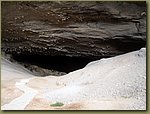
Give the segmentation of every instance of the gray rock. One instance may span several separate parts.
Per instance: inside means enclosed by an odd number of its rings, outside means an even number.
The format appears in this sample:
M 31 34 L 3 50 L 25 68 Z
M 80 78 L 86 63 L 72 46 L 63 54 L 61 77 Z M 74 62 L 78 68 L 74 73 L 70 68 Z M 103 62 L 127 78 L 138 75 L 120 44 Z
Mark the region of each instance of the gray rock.
M 2 44 L 1 48 L 5 53 L 21 55 L 24 54 L 30 55 L 31 54 L 56 56 L 86 57 L 96 58 L 113 56 L 136 50 L 137 50 L 146 45 L 146 2 L 2 2 Z

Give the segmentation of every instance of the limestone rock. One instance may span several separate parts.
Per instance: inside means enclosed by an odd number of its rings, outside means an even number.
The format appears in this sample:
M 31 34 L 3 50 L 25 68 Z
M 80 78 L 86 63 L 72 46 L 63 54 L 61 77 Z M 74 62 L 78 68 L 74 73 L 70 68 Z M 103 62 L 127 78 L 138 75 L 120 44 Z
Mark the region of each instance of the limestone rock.
M 93 58 L 108 57 L 117 55 L 132 51 L 137 50 L 146 45 L 146 2 L 77 2 L 72 2 L 2 2 L 2 44 L 1 49 L 6 53 L 18 55 L 26 54 L 27 55 L 42 55 L 59 56 L 82 57 L 88 57 Z

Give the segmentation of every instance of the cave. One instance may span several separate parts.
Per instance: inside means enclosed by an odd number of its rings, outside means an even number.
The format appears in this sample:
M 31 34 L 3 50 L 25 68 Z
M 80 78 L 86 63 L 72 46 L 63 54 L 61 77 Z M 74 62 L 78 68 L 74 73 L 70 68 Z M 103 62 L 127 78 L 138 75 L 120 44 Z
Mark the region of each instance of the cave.
M 103 58 L 112 57 L 133 51 L 138 50 L 146 46 L 146 19 L 147 15 L 146 10 L 147 10 L 145 1 L 141 6 L 137 3 L 133 2 L 91 2 L 88 3 L 80 2 L 18 2 L 2 2 L 2 41 L 1 48 L 2 52 L 12 55 L 12 61 L 15 60 L 34 73 L 37 72 L 41 72 L 44 74 L 35 74 L 40 76 L 42 75 L 46 76 L 50 74 L 46 73 L 48 69 L 60 72 L 68 73 L 82 68 L 86 66 L 89 62 Z
M 82 57 L 77 57 L 61 56 L 56 56 L 42 55 L 38 55 L 34 54 L 30 55 L 22 54 L 23 55 L 18 55 L 14 54 L 16 55 L 12 55 L 13 60 L 14 60 L 22 64 L 26 64 L 24 65 L 28 70 L 28 66 L 26 65 L 35 65 L 41 68 L 46 69 L 52 70 L 60 72 L 68 73 L 82 68 L 86 66 L 89 62 L 96 60 L 98 60 L 98 58 Z

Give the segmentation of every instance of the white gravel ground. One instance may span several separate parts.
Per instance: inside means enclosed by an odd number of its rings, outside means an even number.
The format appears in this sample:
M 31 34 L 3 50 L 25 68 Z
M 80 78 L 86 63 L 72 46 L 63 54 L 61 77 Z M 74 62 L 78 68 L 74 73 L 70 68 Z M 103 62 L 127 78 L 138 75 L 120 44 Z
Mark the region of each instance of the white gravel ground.
M 131 110 L 129 109 L 144 110 L 146 109 L 146 49 L 144 48 L 139 51 L 137 51 L 122 55 L 106 59 L 103 59 L 89 63 L 85 68 L 69 73 L 69 74 L 62 77 L 57 80 L 57 83 L 61 83 L 65 84 L 65 86 L 59 89 L 53 90 L 47 90 L 45 91 L 47 92 L 43 93 L 43 96 L 49 99 L 50 101 L 55 102 L 57 101 L 62 102 L 68 104 L 73 102 L 90 101 L 94 100 L 99 101 L 114 101 L 118 102 L 124 101 L 125 98 L 128 102 L 127 104 L 123 104 L 126 102 L 123 102 L 118 104 L 122 105 L 122 109 Z M 119 106 L 118 109 L 120 108 Z
M 54 83 L 49 83 L 49 86 L 42 87 L 42 89 L 38 90 L 29 89 L 25 83 L 26 82 L 19 82 L 25 85 L 19 87 L 17 81 L 16 87 L 25 92 L 24 96 L 31 101 L 36 92 L 39 91 L 37 95 L 39 98 L 43 98 L 51 102 L 51 103 L 60 102 L 64 103 L 65 105 L 78 102 L 85 102 L 85 110 L 91 109 L 89 110 L 146 110 L 146 49 L 142 48 L 141 50 L 132 52 L 122 55 L 110 58 L 103 59 L 89 63 L 87 66 L 82 69 L 75 71 L 61 77 L 52 77 L 50 76 L 45 78 L 45 80 Z M 7 69 L 12 66 L 3 65 L 2 70 L 2 77 L 6 78 L 4 72 L 7 74 L 12 73 L 15 75 L 19 73 Z M 29 103 L 23 104 L 20 103 L 20 105 L 24 105 L 24 108 Z M 25 97 L 20 99 L 20 101 L 24 102 Z M 31 93 L 31 95 L 25 95 L 28 93 Z M 61 86 L 58 88 L 54 87 L 56 86 Z M 28 90 L 26 94 L 26 89 Z M 28 73 L 25 74 L 28 75 Z M 37 84 L 38 86 L 38 81 Z
M 19 89 L 23 91 L 24 93 L 24 94 L 10 102 L 9 104 L 6 104 L 0 108 L 3 110 L 24 110 L 24 109 L 34 97 L 38 92 L 35 90 L 26 86 L 26 83 L 28 83 L 30 79 L 23 79 L 19 82 L 16 82 L 15 86 Z

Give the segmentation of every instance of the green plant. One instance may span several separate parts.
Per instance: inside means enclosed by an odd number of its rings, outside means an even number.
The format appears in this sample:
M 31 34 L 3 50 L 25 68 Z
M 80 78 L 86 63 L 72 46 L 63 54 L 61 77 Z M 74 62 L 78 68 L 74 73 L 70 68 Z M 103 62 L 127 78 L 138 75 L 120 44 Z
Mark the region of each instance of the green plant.
M 56 102 L 56 103 L 49 105 L 51 106 L 56 107 L 60 106 L 59 107 L 64 105 L 64 104 L 60 102 Z

